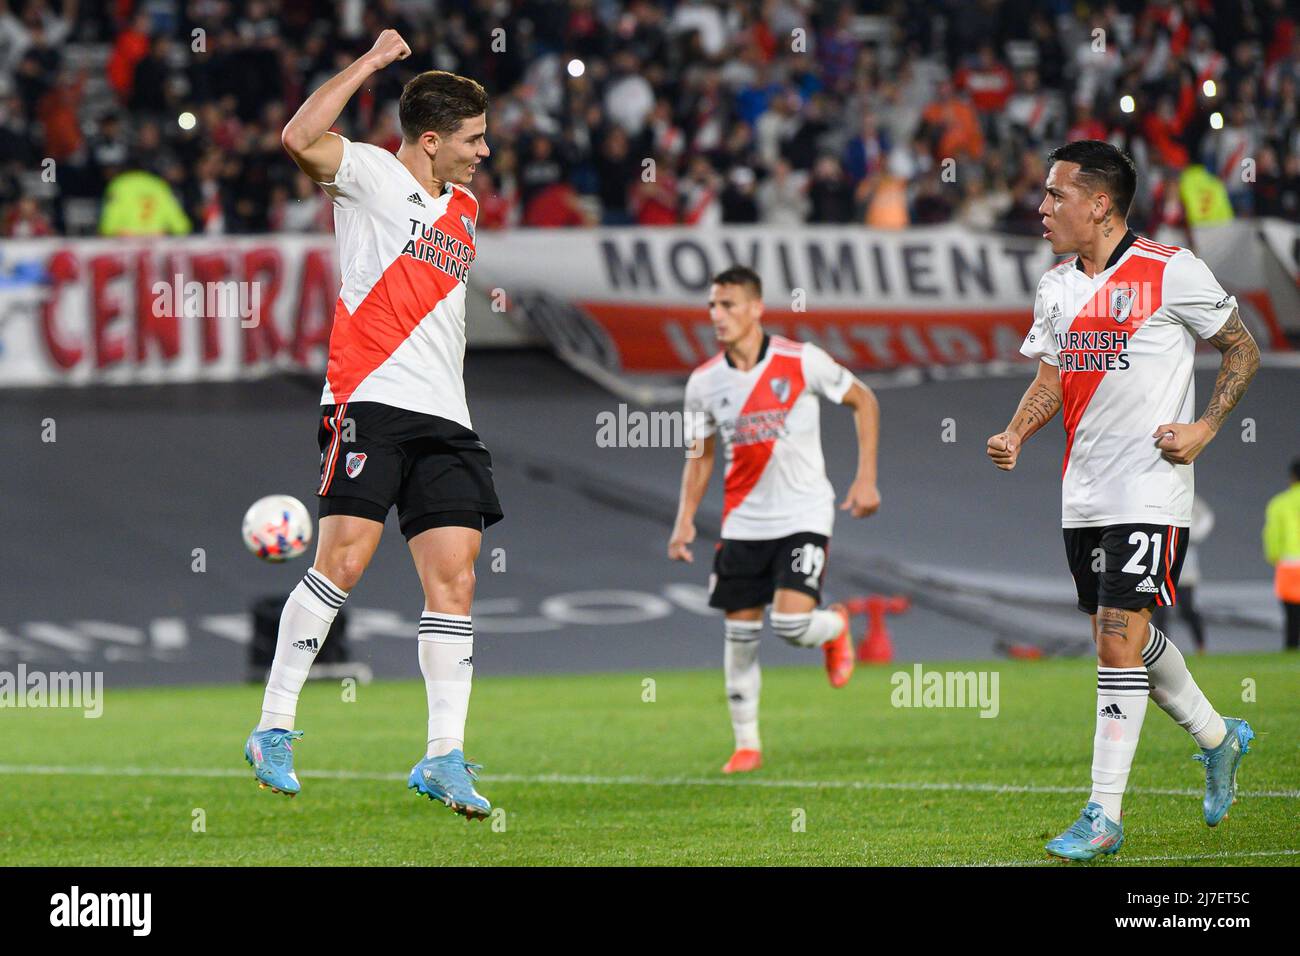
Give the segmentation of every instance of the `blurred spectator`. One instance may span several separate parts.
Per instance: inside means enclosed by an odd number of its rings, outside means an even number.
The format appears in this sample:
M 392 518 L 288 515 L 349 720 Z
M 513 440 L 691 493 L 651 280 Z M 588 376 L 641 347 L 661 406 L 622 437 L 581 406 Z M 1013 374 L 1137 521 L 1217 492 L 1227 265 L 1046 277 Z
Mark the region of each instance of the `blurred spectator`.
M 907 197 L 907 180 L 887 169 L 869 177 L 860 184 L 857 198 L 865 209 L 864 223 L 869 227 L 883 229 L 899 229 L 910 225 Z
M 994 180 L 990 186 L 988 180 L 993 178 L 980 174 L 967 177 L 963 180 L 963 195 L 956 217 L 957 221 L 970 228 L 980 230 L 992 230 L 1011 206 L 1012 198 L 1005 184 L 999 180 Z
M 479 209 L 477 225 L 479 229 L 503 229 L 517 224 L 517 214 L 515 197 L 511 193 L 502 191 L 495 182 L 491 173 L 485 170 L 479 170 L 474 177 L 473 189 L 479 202 Z
M 791 227 L 803 224 L 807 219 L 811 205 L 807 197 L 808 177 L 806 173 L 793 170 L 787 161 L 779 159 L 773 165 L 771 175 L 757 188 L 756 197 L 760 221 L 768 225 Z
M 523 225 L 538 227 L 557 227 L 594 225 L 596 220 L 582 203 L 576 191 L 569 183 L 557 181 L 537 190 L 525 205 L 523 220 Z
M 1193 226 L 1228 221 L 1234 218 L 1227 191 L 1222 182 L 1201 164 L 1195 164 L 1184 169 L 1179 180 L 1179 192 L 1188 225 Z
M 1290 464 L 1290 488 L 1275 495 L 1267 504 L 1263 534 L 1264 555 L 1267 562 L 1275 568 L 1275 593 L 1284 606 L 1284 647 L 1288 650 L 1300 650 L 1300 457 Z
M 721 198 L 722 221 L 729 224 L 742 223 L 749 224 L 759 222 L 759 209 L 756 194 L 756 178 L 752 169 L 743 165 L 732 168 Z
M 1065 141 L 1073 141 L 1089 139 L 1102 140 L 1107 139 L 1107 129 L 1104 123 L 1094 115 L 1090 103 L 1083 102 L 1076 105 L 1073 123 L 1066 132 Z
M 630 208 L 638 225 L 668 225 L 680 222 L 678 199 L 677 177 L 672 173 L 672 166 L 667 156 L 656 157 L 656 164 L 650 176 L 634 180 L 630 192 Z
M 138 63 L 148 55 L 150 48 L 150 19 L 147 12 L 138 12 L 130 25 L 116 37 L 107 67 L 107 76 L 112 87 L 117 91 L 120 100 L 123 104 L 128 103 L 134 90 L 135 72 Z
M 0 234 L 7 238 L 30 238 L 54 235 L 53 225 L 40 209 L 36 200 L 28 195 L 19 198 L 9 209 L 0 223 Z
M 921 178 L 917 186 L 917 191 L 911 202 L 909 217 L 912 224 L 919 225 L 928 225 L 941 224 L 951 220 L 953 213 L 953 204 L 948 194 L 953 184 L 943 183 L 938 176 L 930 175 Z
M 691 162 L 689 171 L 681 186 L 682 198 L 681 205 L 683 222 L 687 224 L 709 226 L 719 224 L 722 220 L 721 194 L 722 186 L 720 178 L 708 159 L 703 156 L 697 156 Z
M 854 190 L 844 173 L 838 160 L 834 156 L 824 155 L 816 160 L 808 190 L 811 207 L 810 221 L 816 223 L 848 223 L 854 219 Z
M 642 166 L 639 160 L 631 154 L 629 137 L 621 128 L 613 127 L 604 138 L 595 164 L 598 180 L 598 193 L 603 209 L 602 221 L 608 225 L 624 225 L 632 223 L 632 217 L 629 212 L 629 191 L 634 181 L 640 178 Z
M 75 75 L 65 71 L 59 75 L 58 81 L 41 99 L 38 109 L 44 131 L 44 155 L 58 162 L 65 162 L 83 149 L 84 142 L 77 115 L 87 78 L 85 74 Z
M 993 119 L 1000 120 L 1004 136 L 1014 136 L 1023 142 L 1044 146 L 1059 139 L 1062 132 L 1063 121 L 1062 106 L 1059 96 L 1040 87 L 1038 71 L 1034 69 L 1026 69 L 1019 74 L 1016 91 L 1007 99 L 1004 112 Z M 1099 135 L 1078 137 L 1104 139 L 1104 129 Z
M 612 65 L 611 79 L 605 89 L 604 102 L 606 114 L 631 136 L 637 136 L 643 131 L 647 118 L 655 104 L 654 90 L 640 72 L 636 55 L 628 49 L 615 55 Z
M 936 132 L 936 148 L 932 154 L 938 158 L 965 158 L 978 159 L 984 151 L 984 139 L 976 113 L 969 102 L 955 91 L 952 83 L 946 80 L 940 84 L 937 97 L 922 113 L 923 121 Z
M 954 79 L 956 89 L 966 93 L 975 111 L 983 119 L 994 116 L 1005 108 L 1013 92 L 1014 86 L 1012 73 L 1008 67 L 997 59 L 993 45 L 986 42 L 981 44 L 974 62 L 959 69 L 956 73 Z
M 433 5 L 406 0 L 151 1 L 0 0 L 0 221 L 28 222 L 14 207 L 22 196 L 37 195 L 54 228 L 91 228 L 84 200 L 104 200 L 107 181 L 127 167 L 152 172 L 167 185 L 197 229 L 213 233 L 330 228 L 305 201 L 299 174 L 278 144 L 279 129 L 313 89 L 351 61 L 383 26 L 398 28 L 413 54 L 376 75 L 344 109 L 337 131 L 391 151 L 400 145 L 395 103 L 405 81 L 424 69 L 445 68 L 473 75 L 489 89 L 489 158 L 473 182 L 485 229 L 598 220 L 607 225 L 728 222 L 798 223 L 859 221 L 887 228 L 944 218 L 1038 235 L 1044 152 L 1061 140 L 1104 138 L 1129 151 L 1140 169 L 1133 221 L 1169 225 L 1201 216 L 1184 198 L 1185 170 L 1198 161 L 1227 189 L 1225 213 L 1300 219 L 1300 41 L 1294 4 L 1273 0 L 1245 4 L 1144 0 L 1081 7 L 939 0 L 930 5 L 866 4 L 825 0 L 469 0 Z M 955 184 L 938 177 L 944 159 L 957 160 Z M 58 163 L 55 182 L 38 179 L 46 157 Z M 510 42 L 487 54 L 498 27 Z M 176 121 L 184 111 L 197 119 L 187 130 Z
M 846 146 L 844 164 L 846 174 L 855 182 L 876 171 L 883 165 L 891 147 L 889 136 L 878 127 L 874 112 L 869 108 L 863 112 L 861 119 L 861 128 Z
M 132 236 L 185 235 L 191 232 L 191 223 L 166 182 L 152 173 L 140 169 L 117 174 L 108 184 L 99 231 L 102 236 Z

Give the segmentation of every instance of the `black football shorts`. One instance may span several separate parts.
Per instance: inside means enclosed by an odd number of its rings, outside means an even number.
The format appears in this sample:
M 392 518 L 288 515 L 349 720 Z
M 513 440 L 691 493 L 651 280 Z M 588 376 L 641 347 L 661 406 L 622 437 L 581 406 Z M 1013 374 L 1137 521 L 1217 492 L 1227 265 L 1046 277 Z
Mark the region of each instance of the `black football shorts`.
M 1095 614 L 1099 606 L 1138 610 L 1154 605 L 1160 607 L 1173 606 L 1177 599 L 1177 584 L 1187 548 L 1187 529 L 1176 526 L 1130 523 L 1101 527 L 1067 528 L 1062 530 L 1068 560 L 1076 586 L 1079 611 Z
M 503 517 L 494 486 L 490 453 L 475 432 L 453 421 L 376 402 L 351 402 L 322 406 L 317 440 L 321 451 L 321 474 L 317 490 L 320 518 L 332 514 L 347 514 L 384 521 L 390 508 L 396 504 L 402 533 L 408 540 L 428 528 L 452 525 L 484 529 Z
M 829 543 L 827 535 L 810 532 L 799 532 L 780 539 L 759 541 L 722 539 L 716 547 L 710 585 L 709 606 L 727 611 L 760 608 L 771 603 L 777 589 L 791 589 L 808 594 L 820 603 Z

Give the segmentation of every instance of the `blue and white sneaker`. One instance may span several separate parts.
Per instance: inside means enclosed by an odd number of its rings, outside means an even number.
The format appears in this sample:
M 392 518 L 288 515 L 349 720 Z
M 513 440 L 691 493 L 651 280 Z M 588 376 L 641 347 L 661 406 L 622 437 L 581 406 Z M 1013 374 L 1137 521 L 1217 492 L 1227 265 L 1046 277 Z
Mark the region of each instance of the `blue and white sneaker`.
M 1047 852 L 1061 858 L 1079 861 L 1088 861 L 1102 855 L 1112 855 L 1121 848 L 1124 839 L 1122 822 L 1116 822 L 1107 817 L 1101 805 L 1090 801 L 1084 808 L 1078 820 L 1065 831 L 1046 845 Z
M 1203 803 L 1204 818 L 1208 826 L 1214 827 L 1225 818 L 1236 797 L 1236 778 L 1239 765 L 1245 754 L 1249 752 L 1249 742 L 1256 736 L 1246 720 L 1234 718 L 1223 718 L 1227 731 L 1223 741 L 1215 748 L 1202 748 L 1202 753 L 1192 757 L 1205 764 L 1206 792 Z
M 293 757 L 291 741 L 303 737 L 303 732 L 275 728 L 262 731 L 254 729 L 249 735 L 245 748 L 245 759 L 254 768 L 260 789 L 270 788 L 273 792 L 286 794 L 291 797 L 300 792 L 301 786 L 293 767 Z
M 467 762 L 461 749 L 454 749 L 445 755 L 437 757 L 426 757 L 415 765 L 408 778 L 408 787 L 435 800 L 439 800 L 455 812 L 464 815 L 468 820 L 487 818 L 491 812 L 491 803 L 474 789 L 473 780 L 482 766 Z

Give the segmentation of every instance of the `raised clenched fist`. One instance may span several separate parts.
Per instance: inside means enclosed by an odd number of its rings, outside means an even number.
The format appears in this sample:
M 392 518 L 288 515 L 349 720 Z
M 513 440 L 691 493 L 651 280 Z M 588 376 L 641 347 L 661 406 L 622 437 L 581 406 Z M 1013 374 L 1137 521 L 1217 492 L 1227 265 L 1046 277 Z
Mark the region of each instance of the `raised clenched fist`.
M 1006 431 L 989 438 L 987 442 L 987 454 L 999 469 L 1008 471 L 1013 470 L 1016 464 L 1020 447 L 1020 436 L 1014 432 Z
M 376 69 L 382 69 L 397 60 L 401 60 L 412 55 L 409 47 L 397 31 L 392 29 L 385 29 L 379 36 L 368 55 Z

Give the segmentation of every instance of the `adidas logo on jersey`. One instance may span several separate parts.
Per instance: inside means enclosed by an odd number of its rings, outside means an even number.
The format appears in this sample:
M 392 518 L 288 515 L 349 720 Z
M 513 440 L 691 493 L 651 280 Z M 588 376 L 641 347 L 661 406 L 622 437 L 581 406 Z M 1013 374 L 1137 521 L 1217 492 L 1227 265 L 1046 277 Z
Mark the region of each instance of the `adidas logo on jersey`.
M 414 193 L 407 197 L 408 201 L 413 203 L 425 209 L 425 205 L 418 194 L 419 193 Z
M 316 653 L 319 649 L 319 643 L 318 639 L 314 638 L 295 642 L 291 645 L 296 649 L 301 650 L 309 650 Z
M 1114 719 L 1123 720 L 1127 718 L 1116 704 L 1110 704 L 1099 710 L 1098 715 Z
M 1151 577 L 1147 576 L 1142 582 L 1135 587 L 1135 591 L 1146 593 L 1158 593 L 1158 588 L 1153 582 Z

